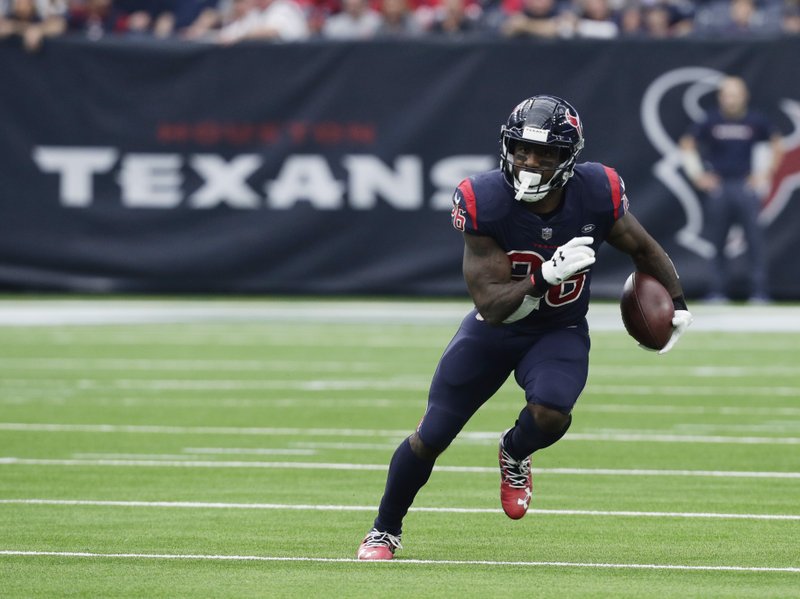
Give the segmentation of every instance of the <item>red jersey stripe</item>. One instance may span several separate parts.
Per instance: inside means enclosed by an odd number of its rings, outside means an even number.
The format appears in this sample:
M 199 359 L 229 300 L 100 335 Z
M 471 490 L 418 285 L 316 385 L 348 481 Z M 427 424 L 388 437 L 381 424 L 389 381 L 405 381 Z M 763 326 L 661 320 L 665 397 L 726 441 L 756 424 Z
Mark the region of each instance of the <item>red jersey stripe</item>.
M 621 194 L 621 188 L 619 176 L 614 169 L 604 166 L 603 167 L 604 169 L 609 181 L 614 209 L 614 220 L 620 218 Z
M 463 195 L 465 202 L 468 215 L 469 214 L 474 231 L 478 229 L 477 218 L 477 209 L 475 196 L 471 181 L 467 179 L 460 184 L 460 189 Z

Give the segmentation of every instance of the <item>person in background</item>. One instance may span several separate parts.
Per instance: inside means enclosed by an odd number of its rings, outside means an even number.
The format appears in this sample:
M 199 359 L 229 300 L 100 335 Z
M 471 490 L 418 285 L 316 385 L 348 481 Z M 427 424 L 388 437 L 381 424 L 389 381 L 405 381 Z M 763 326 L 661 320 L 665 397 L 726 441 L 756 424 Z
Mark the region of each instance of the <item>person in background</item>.
M 695 32 L 701 37 L 718 37 L 737 38 L 770 35 L 777 35 L 780 31 L 780 24 L 778 20 L 773 18 L 753 0 L 729 0 L 725 2 L 712 2 L 698 10 L 695 21 Z
M 681 1 L 672 2 L 668 0 L 645 0 L 641 2 L 634 0 L 623 9 L 621 16 L 621 32 L 622 36 L 655 39 L 663 39 L 686 36 L 691 33 L 693 26 L 693 7 Z
M 571 28 L 574 36 L 579 38 L 600 39 L 612 39 L 619 36 L 619 26 L 617 22 L 617 17 L 608 0 L 576 0 L 575 10 L 571 12 Z
M 194 40 L 207 38 L 213 30 L 219 27 L 221 23 L 221 14 L 217 0 L 175 0 L 173 6 L 173 35 L 189 40 Z
M 784 0 L 780 8 L 781 31 L 788 35 L 796 35 L 800 34 L 800 0 Z
M 26 51 L 33 52 L 38 51 L 46 38 L 61 35 L 66 31 L 65 6 L 45 0 L 38 2 L 34 0 L 10 0 L 0 4 L 0 39 L 10 37 L 19 37 Z
M 383 38 L 411 38 L 418 37 L 424 33 L 422 26 L 415 17 L 414 12 L 410 10 L 407 0 L 382 0 L 381 7 L 382 23 L 377 32 L 377 36 Z
M 126 32 L 127 36 L 150 37 L 162 39 L 172 36 L 175 20 L 171 0 L 114 0 L 115 7 L 127 15 L 126 24 Z
M 783 155 L 781 136 L 764 115 L 749 108 L 749 90 L 744 80 L 738 77 L 726 77 L 720 83 L 717 96 L 718 108 L 711 110 L 703 121 L 695 124 L 680 140 L 685 171 L 692 184 L 705 195 L 705 206 L 708 235 L 717 250 L 708 279 L 710 286 L 706 300 L 712 301 L 728 301 L 728 266 L 725 254 L 726 243 L 731 226 L 738 223 L 743 229 L 750 257 L 750 301 L 765 302 L 769 300 L 767 264 L 764 239 L 758 220 L 760 205 L 759 190 L 768 189 L 771 178 L 779 166 Z M 766 172 L 759 172 L 754 168 L 753 149 L 760 142 L 769 142 L 771 155 Z
M 248 4 L 241 7 L 242 17 L 225 26 L 219 33 L 217 41 L 222 44 L 231 44 L 249 40 L 266 40 L 278 42 L 292 42 L 303 41 L 309 38 L 310 32 L 304 11 L 294 0 L 242 0 Z
M 442 0 L 441 4 L 434 12 L 434 17 L 429 32 L 435 36 L 457 38 L 474 34 L 479 32 L 479 21 L 481 13 L 479 5 L 475 4 L 467 5 L 466 0 Z
M 119 35 L 127 32 L 127 16 L 115 6 L 113 0 L 78 0 L 70 4 L 68 15 L 68 32 L 83 35 L 91 40 L 97 40 L 109 34 Z
M 519 37 L 554 38 L 571 36 L 572 26 L 569 12 L 561 11 L 555 0 L 523 0 L 520 9 L 509 12 L 499 28 L 504 37 Z
M 381 26 L 382 22 L 381 15 L 371 7 L 368 0 L 342 0 L 342 11 L 329 17 L 322 27 L 321 34 L 323 38 L 337 40 L 362 40 L 374 38 Z
M 646 37 L 653 39 L 663 39 L 672 37 L 671 20 L 671 16 L 668 5 L 659 2 L 647 5 L 643 9 L 643 30 Z

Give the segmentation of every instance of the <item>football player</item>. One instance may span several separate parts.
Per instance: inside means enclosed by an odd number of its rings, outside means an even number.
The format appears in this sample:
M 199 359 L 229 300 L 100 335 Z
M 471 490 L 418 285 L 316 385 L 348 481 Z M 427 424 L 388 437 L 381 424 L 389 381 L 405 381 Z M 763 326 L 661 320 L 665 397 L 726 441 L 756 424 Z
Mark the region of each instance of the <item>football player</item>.
M 584 144 L 582 123 L 576 110 L 565 100 L 540 94 L 518 104 L 500 130 L 500 168 L 473 176 L 460 183 L 453 197 L 452 224 L 464 237 L 463 274 L 475 307 L 466 317 L 439 362 L 431 384 L 426 412 L 415 432 L 402 442 L 391 459 L 385 491 L 373 526 L 356 553 L 361 560 L 389 560 L 400 547 L 402 521 L 421 487 L 427 483 L 437 457 L 446 449 L 474 413 L 493 396 L 511 374 L 524 391 L 526 403 L 513 426 L 501 435 L 499 446 L 500 498 L 503 509 L 512 520 L 524 517 L 532 498 L 531 454 L 557 442 L 570 428 L 572 410 L 587 380 L 590 343 L 586 318 L 595 252 L 604 241 L 630 255 L 637 270 L 654 276 L 671 294 L 675 308 L 672 337 L 660 353 L 668 352 L 692 321 L 677 274 L 666 253 L 629 211 L 623 180 L 613 169 L 598 163 L 576 163 Z

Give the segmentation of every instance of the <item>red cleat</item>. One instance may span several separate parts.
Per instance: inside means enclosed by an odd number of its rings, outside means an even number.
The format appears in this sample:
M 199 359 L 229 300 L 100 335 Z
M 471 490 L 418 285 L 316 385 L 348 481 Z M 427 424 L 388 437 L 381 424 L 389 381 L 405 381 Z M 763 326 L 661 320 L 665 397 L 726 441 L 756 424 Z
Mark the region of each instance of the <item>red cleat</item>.
M 502 508 L 508 517 L 512 519 L 520 519 L 527 513 L 532 497 L 532 481 L 530 456 L 520 461 L 516 460 L 505 451 L 503 442 L 507 431 L 501 435 L 499 447 L 499 463 L 501 476 L 500 489 L 500 496 Z
M 362 542 L 357 553 L 357 559 L 362 560 L 391 560 L 396 550 L 402 548 L 399 535 L 396 536 L 373 528 L 367 535 Z

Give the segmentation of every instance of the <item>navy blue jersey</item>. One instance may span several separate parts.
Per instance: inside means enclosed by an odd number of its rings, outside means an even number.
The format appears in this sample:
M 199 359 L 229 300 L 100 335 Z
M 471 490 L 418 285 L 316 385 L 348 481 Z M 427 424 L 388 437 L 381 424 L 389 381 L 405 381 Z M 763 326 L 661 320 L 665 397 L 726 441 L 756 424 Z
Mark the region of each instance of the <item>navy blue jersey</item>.
M 709 113 L 705 121 L 695 124 L 689 132 L 697 140 L 701 156 L 711 169 L 722 178 L 745 178 L 750 175 L 752 168 L 752 152 L 755 144 L 769 139 L 776 131 L 764 116 L 754 111 L 749 111 L 740 119 L 730 119 L 723 116 L 718 109 Z
M 455 228 L 467 234 L 490 236 L 507 254 L 512 267 L 512 279 L 519 280 L 528 277 L 544 261 L 551 258 L 557 248 L 577 236 L 592 236 L 594 240 L 592 246 L 596 251 L 608 235 L 613 225 L 627 210 L 624 183 L 615 170 L 598 163 L 582 163 L 575 167 L 574 174 L 566 184 L 562 203 L 556 211 L 545 216 L 537 215 L 526 208 L 525 203 L 514 199 L 514 192 L 499 169 L 472 176 L 459 184 L 453 198 L 452 222 Z M 544 330 L 578 324 L 583 320 L 588 310 L 590 291 L 591 267 L 548 291 L 541 301 L 538 308 L 521 320 L 503 326 L 529 331 Z

